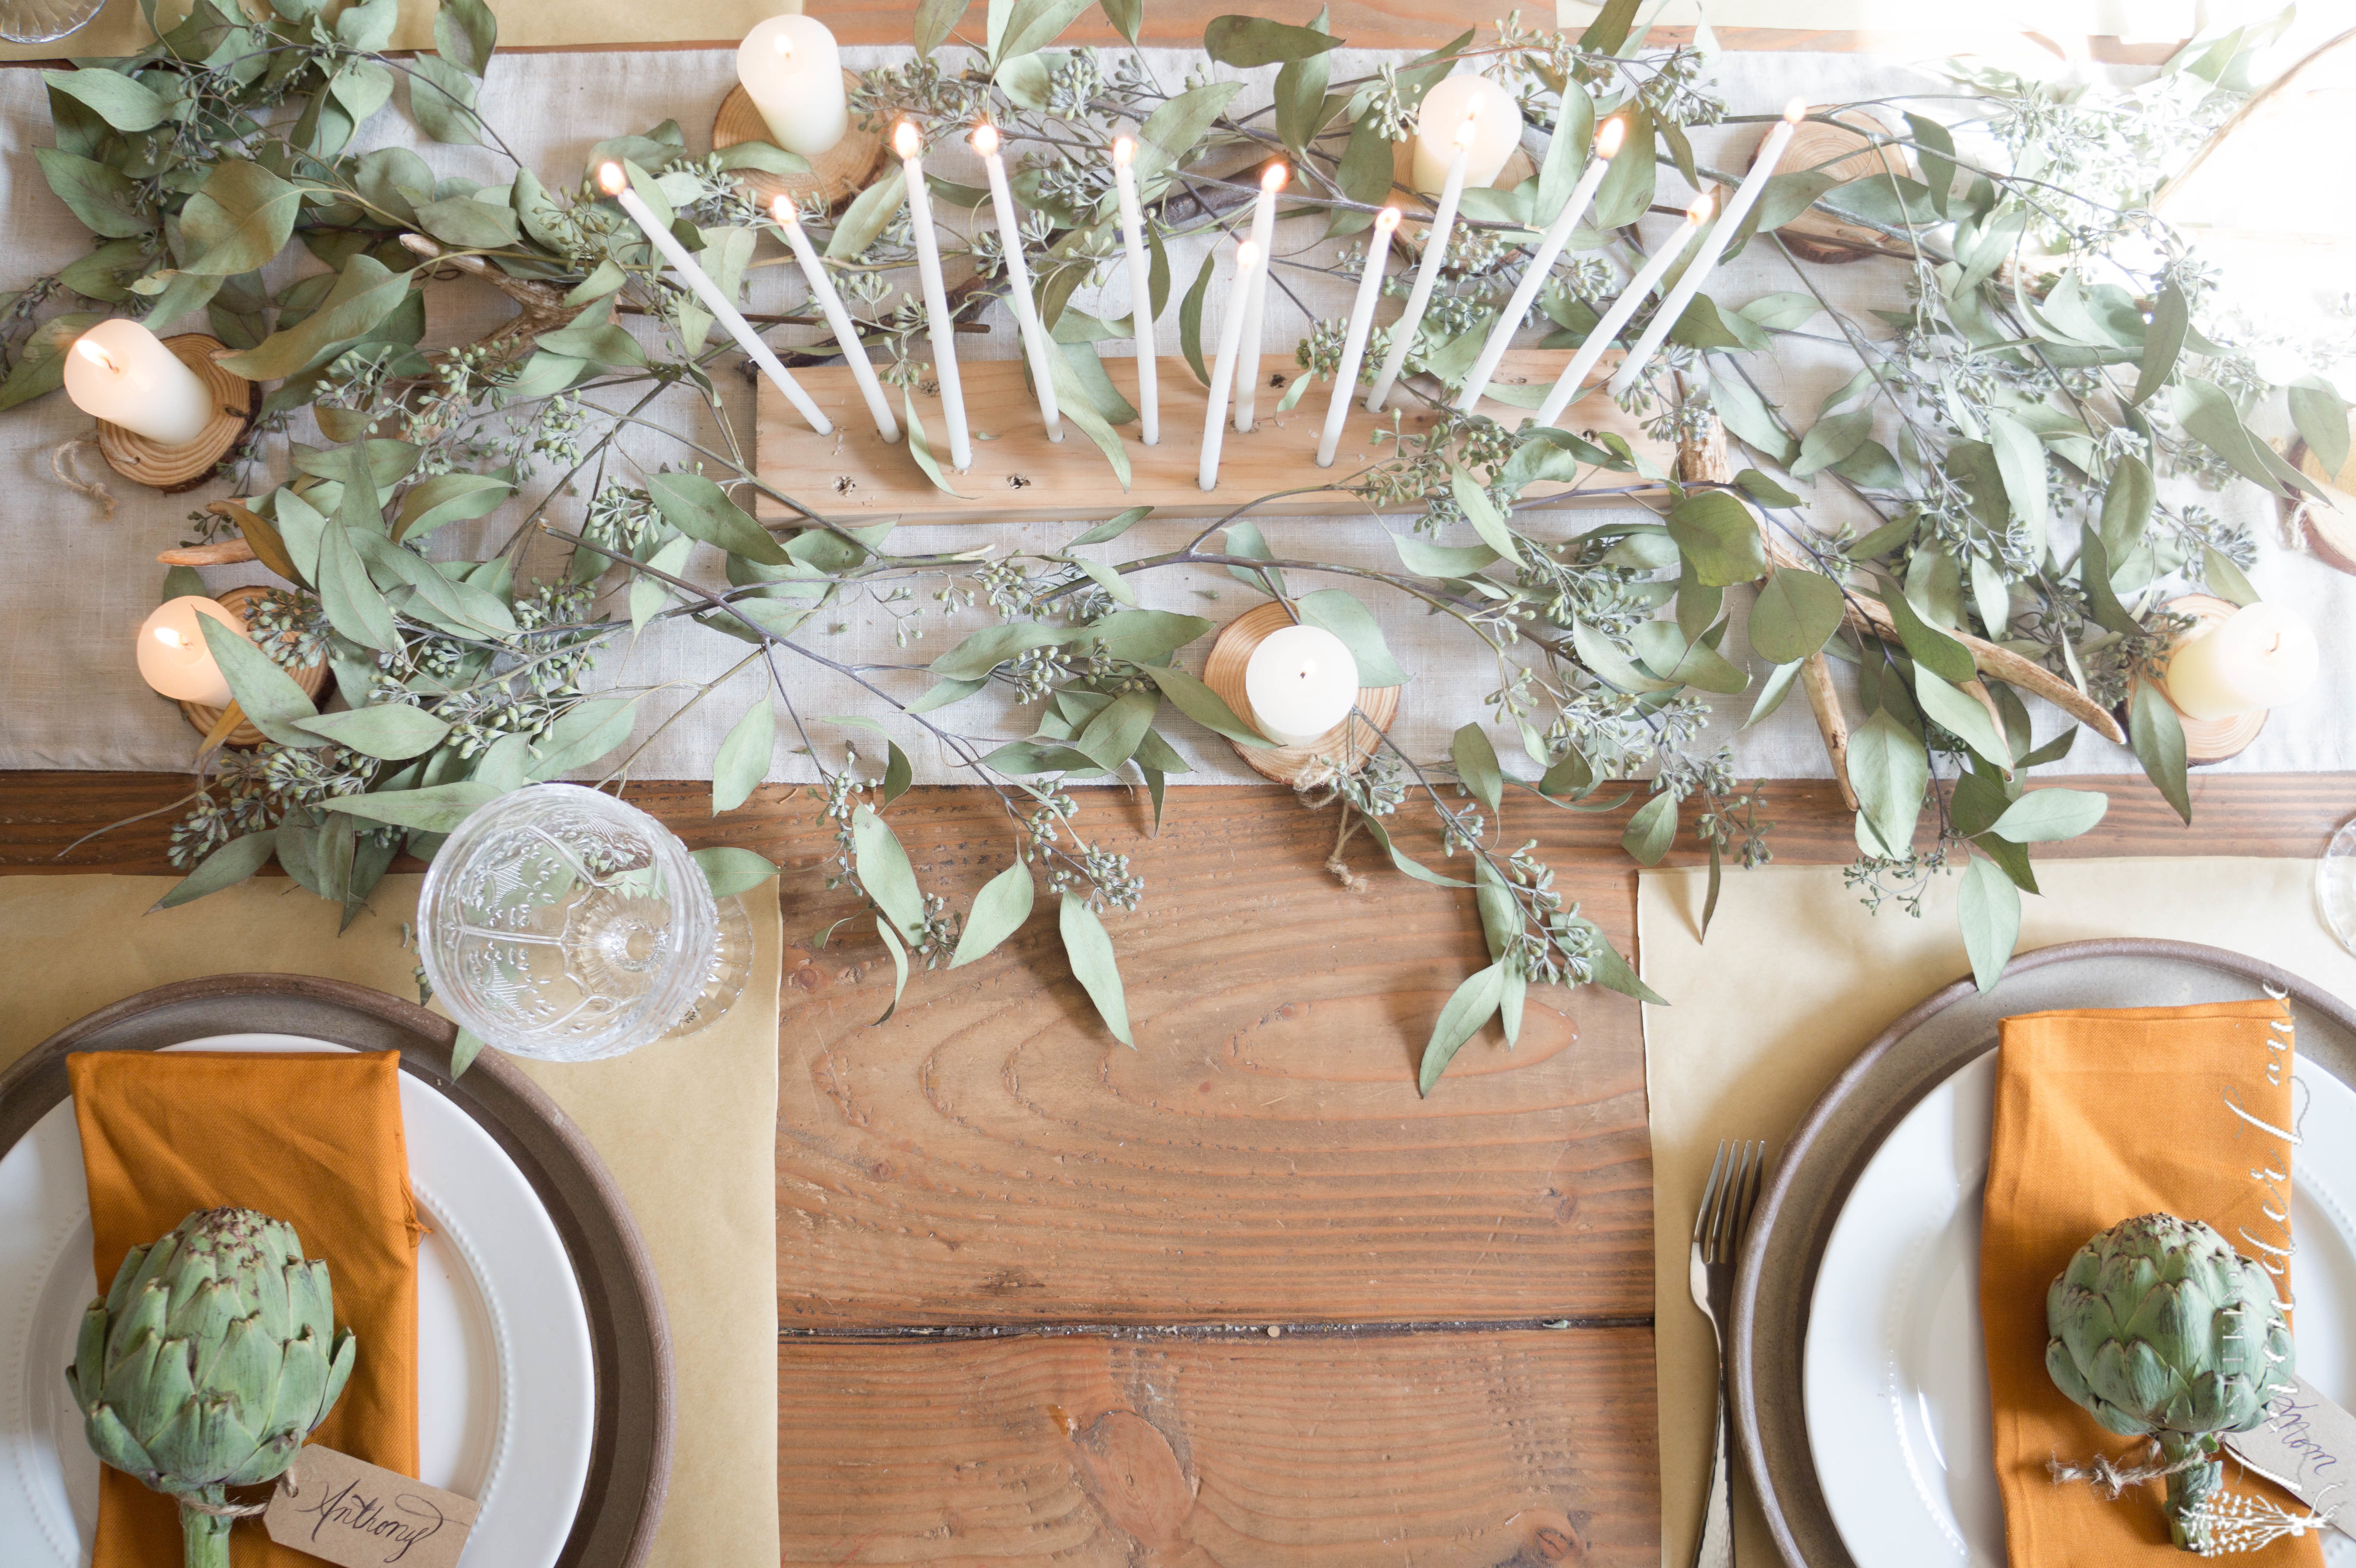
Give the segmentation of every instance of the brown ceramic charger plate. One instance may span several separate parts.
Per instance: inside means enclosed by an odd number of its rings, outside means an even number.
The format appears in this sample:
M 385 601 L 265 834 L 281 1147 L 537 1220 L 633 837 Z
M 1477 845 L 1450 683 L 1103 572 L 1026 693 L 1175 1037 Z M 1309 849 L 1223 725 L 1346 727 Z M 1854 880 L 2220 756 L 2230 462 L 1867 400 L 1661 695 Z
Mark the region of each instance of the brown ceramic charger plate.
M 546 1208 L 576 1272 L 587 1313 L 596 1379 L 595 1429 L 580 1510 L 558 1563 L 561 1568 L 637 1568 L 648 1556 L 665 1497 L 673 1439 L 673 1368 L 659 1283 L 623 1196 L 595 1153 L 558 1106 L 509 1063 L 487 1051 L 455 1082 L 448 1073 L 455 1025 L 413 1004 L 367 987 L 325 979 L 278 975 L 231 975 L 161 987 L 116 1003 L 59 1031 L 0 1073 L 0 1154 L 5 1154 L 48 1111 L 70 1097 L 65 1059 L 72 1051 L 157 1049 L 218 1035 L 254 1032 L 296 1035 L 366 1051 L 399 1050 L 403 1070 L 431 1084 L 468 1114 L 515 1162 Z
M 2256 959 L 2197 944 L 2117 939 L 2062 944 L 2016 957 L 1995 991 L 1983 996 L 1967 978 L 1944 988 L 1902 1016 L 1866 1048 L 1815 1105 L 1781 1155 L 1756 1213 L 1737 1282 L 1730 1362 L 1737 1435 L 1751 1481 L 1783 1558 L 1793 1568 L 1855 1568 L 1818 1484 L 1807 1433 L 1803 1358 L 1815 1276 L 1829 1238 L 1857 1178 L 1905 1114 L 1954 1072 L 1997 1045 L 1997 1024 L 2005 1016 L 2058 1008 L 2176 1006 L 2258 997 L 2269 987 L 2287 994 L 2297 1025 L 2297 1050 L 2340 1080 L 2356 1085 L 2356 1009 L 2298 977 Z

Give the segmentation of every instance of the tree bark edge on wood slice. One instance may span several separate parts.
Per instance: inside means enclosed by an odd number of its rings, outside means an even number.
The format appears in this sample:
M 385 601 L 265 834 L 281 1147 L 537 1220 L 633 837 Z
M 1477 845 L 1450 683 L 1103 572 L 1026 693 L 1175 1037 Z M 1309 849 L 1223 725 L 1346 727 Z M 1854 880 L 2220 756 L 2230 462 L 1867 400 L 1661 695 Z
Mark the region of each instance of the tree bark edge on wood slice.
M 1916 176 L 1903 148 L 1870 149 L 1871 136 L 1890 134 L 1890 129 L 1860 109 L 1838 114 L 1839 125 L 1811 119 L 1799 124 L 1775 166 L 1777 175 L 1821 169 L 1847 182 L 1886 171 L 1909 179 Z M 1776 230 L 1793 253 L 1821 265 L 1854 262 L 1872 254 L 1910 255 L 1911 250 L 1874 230 L 1848 224 L 1812 207 Z M 1812 105 L 1810 115 L 1825 115 L 1836 106 Z
M 1374 752 L 1398 713 L 1399 688 L 1360 688 L 1356 713 L 1309 744 L 1259 748 L 1229 741 L 1237 754 L 1253 771 L 1274 782 L 1296 786 L 1322 760 L 1347 760 L 1348 771 L 1355 772 Z M 1283 603 L 1271 602 L 1251 609 L 1222 627 L 1206 659 L 1204 680 L 1238 717 L 1257 729 L 1258 724 L 1246 696 L 1246 669 L 1252 652 L 1271 634 L 1295 623 Z
M 258 384 L 221 368 L 217 358 L 231 351 L 221 341 L 207 334 L 192 333 L 163 338 L 163 346 L 198 374 L 213 398 L 214 412 L 202 431 L 190 443 L 169 446 L 105 421 L 99 421 L 97 442 L 105 462 L 123 477 L 167 494 L 182 493 L 202 485 L 244 438 L 255 419 L 261 401 Z
M 827 151 L 805 156 L 811 168 L 808 176 L 782 176 L 751 168 L 731 171 L 745 196 L 766 211 L 778 196 L 788 196 L 798 201 L 814 190 L 821 195 L 830 210 L 838 210 L 863 189 L 887 160 L 888 149 L 883 133 L 863 128 L 855 115 L 849 121 L 842 139 Z M 749 141 L 769 141 L 772 136 L 766 123 L 741 84 L 733 86 L 715 114 L 711 141 L 715 152 Z M 860 76 L 847 69 L 842 71 L 847 95 L 862 85 Z

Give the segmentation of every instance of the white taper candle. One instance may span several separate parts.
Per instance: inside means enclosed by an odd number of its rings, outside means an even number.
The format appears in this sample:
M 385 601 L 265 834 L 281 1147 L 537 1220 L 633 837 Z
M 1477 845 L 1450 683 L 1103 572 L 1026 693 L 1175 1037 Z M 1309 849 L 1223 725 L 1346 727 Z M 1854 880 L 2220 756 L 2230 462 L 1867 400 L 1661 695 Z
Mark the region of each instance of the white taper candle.
M 1320 438 L 1316 459 L 1319 467 L 1331 467 L 1355 390 L 1357 378 L 1387 259 L 1390 240 L 1401 216 L 1399 208 L 1387 206 L 1376 216 L 1360 283 L 1347 324 L 1342 352 L 1336 367 L 1334 384 Z
M 1226 417 L 1234 379 L 1244 322 L 1244 297 L 1258 261 L 1258 249 L 1248 240 L 1237 246 L 1228 296 L 1233 305 L 1225 317 L 1213 368 L 1198 467 L 1198 488 L 1208 492 L 1215 487 Z
M 1001 137 L 995 126 L 982 122 L 970 133 L 969 143 L 983 162 L 1009 281 L 1011 302 L 1029 362 L 1045 432 L 1050 443 L 1063 440 L 1059 405 L 1052 376 L 1054 347 L 1038 315 L 1023 251 L 1020 220 L 999 148 Z
M 1143 232 L 1141 210 L 1133 168 L 1135 143 L 1127 136 L 1119 136 L 1111 145 L 1115 179 L 1132 302 L 1132 321 L 1141 442 L 1148 446 L 1159 444 L 1158 380 L 1151 303 L 1151 261 Z
M 1665 240 L 1606 311 L 1559 376 L 1537 415 L 1538 424 L 1553 426 L 1580 392 L 1588 373 L 1684 250 L 1708 215 L 1709 200 L 1706 196 L 1696 200 L 1675 232 Z
M 1260 266 L 1249 283 L 1245 304 L 1234 409 L 1234 427 L 1239 433 L 1252 431 L 1260 361 L 1262 323 L 1272 261 L 1276 197 L 1289 179 L 1289 168 L 1280 162 L 1271 164 L 1262 176 L 1248 236 L 1260 258 Z
M 1392 341 L 1365 402 L 1370 411 L 1382 411 L 1408 356 L 1444 261 L 1465 178 L 1469 149 L 1476 134 L 1482 98 L 1476 96 L 1457 132 L 1455 150 L 1431 222 L 1426 232 L 1424 253 L 1402 316 L 1392 325 Z
M 1454 406 L 1461 411 L 1470 411 L 1482 397 L 1503 356 L 1551 273 L 1551 269 L 1580 218 L 1585 215 L 1622 142 L 1625 125 L 1615 117 L 1606 122 L 1597 137 L 1590 164 L 1531 256 L 1526 271 L 1471 371 Z
M 912 122 L 901 121 L 893 133 L 893 148 L 902 161 L 923 297 L 953 470 L 962 472 L 971 466 L 972 453 L 955 352 L 953 319 L 948 304 L 921 159 L 922 133 Z
M 616 200 L 733 338 L 818 433 L 832 433 L 832 424 L 725 295 L 631 187 L 623 165 L 610 161 L 599 165 L 598 179 L 601 188 Z
M 1693 260 L 1614 375 L 1608 388 L 1613 398 L 1622 396 L 1634 382 L 1686 308 L 1763 191 L 1783 152 L 1806 112 L 1805 101 L 1794 99 L 1759 148 L 1752 166 L 1699 246 Z
M 792 197 L 781 194 L 771 204 L 771 217 L 789 242 L 812 296 L 819 304 L 881 435 L 887 443 L 900 440 L 900 432 L 851 316 L 824 268 L 823 261 L 799 222 Z

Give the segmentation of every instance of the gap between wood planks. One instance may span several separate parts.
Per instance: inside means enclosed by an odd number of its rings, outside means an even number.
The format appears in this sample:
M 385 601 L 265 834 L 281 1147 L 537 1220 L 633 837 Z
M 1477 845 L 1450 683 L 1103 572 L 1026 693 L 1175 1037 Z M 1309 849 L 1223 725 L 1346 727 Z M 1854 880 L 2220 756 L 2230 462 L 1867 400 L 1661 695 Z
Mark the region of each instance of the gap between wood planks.
M 1215 1342 L 1294 1337 L 1326 1339 L 1396 1338 L 1429 1335 L 1549 1330 L 1653 1328 L 1655 1319 L 1652 1314 L 1589 1314 L 1545 1317 L 1348 1322 L 1312 1321 L 1250 1324 L 1129 1325 L 1104 1323 L 1060 1323 L 798 1328 L 781 1325 L 776 1335 L 780 1344 L 814 1341 L 961 1341 L 1024 1339 L 1094 1338 L 1134 1341 Z

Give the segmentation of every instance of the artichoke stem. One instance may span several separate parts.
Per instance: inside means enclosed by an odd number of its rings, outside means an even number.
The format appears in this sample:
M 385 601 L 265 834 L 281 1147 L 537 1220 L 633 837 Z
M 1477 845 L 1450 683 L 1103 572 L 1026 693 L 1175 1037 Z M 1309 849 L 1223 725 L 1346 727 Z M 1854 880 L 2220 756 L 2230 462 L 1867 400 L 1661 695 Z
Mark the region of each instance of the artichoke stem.
M 184 1568 L 230 1568 L 230 1534 L 235 1520 L 206 1513 L 182 1503 L 179 1509 L 184 1537 Z M 218 1505 L 226 1499 L 220 1488 L 208 1488 L 203 1501 Z
M 2214 1459 L 2177 1471 L 2167 1477 L 2164 1505 L 2173 1543 L 2182 1551 L 2204 1552 L 2210 1545 L 2208 1527 L 2193 1519 L 2194 1512 L 2222 1483 L 2222 1464 Z M 2197 1456 L 2217 1452 L 2214 1436 L 2161 1438 L 2161 1453 L 2170 1467 Z

